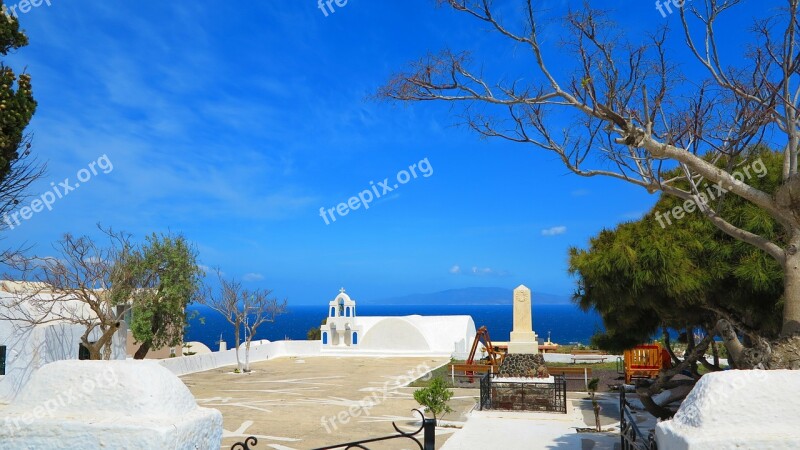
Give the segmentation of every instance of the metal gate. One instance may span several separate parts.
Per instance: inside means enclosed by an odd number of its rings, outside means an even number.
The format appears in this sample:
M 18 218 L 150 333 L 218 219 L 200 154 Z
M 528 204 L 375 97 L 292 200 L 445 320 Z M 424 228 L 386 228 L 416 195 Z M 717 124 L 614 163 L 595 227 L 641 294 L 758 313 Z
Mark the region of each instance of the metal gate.
M 409 440 L 418 446 L 419 450 L 435 450 L 435 435 L 436 419 L 425 418 L 424 414 L 418 410 L 414 410 L 421 416 L 422 422 L 419 428 L 413 432 L 405 432 L 399 429 L 397 425 L 393 422 L 392 424 L 397 434 L 380 437 L 316 448 L 312 450 L 355 449 L 370 450 L 365 444 L 398 439 Z M 242 442 L 235 443 L 230 450 L 254 450 L 258 442 L 257 437 L 251 436 L 246 439 Z M 420 443 L 420 433 L 423 440 Z

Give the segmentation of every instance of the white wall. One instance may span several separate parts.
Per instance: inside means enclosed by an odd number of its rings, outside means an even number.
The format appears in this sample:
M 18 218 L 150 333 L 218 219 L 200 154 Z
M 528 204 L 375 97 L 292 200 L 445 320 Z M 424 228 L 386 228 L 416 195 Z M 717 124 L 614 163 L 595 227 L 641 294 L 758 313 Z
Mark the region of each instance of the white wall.
M 85 327 L 80 325 L 57 323 L 32 327 L 23 327 L 19 324 L 5 320 L 0 320 L 0 345 L 7 346 L 6 357 L 6 376 L 0 376 L 0 403 L 8 403 L 13 400 L 20 391 L 27 383 L 34 372 L 46 364 L 56 361 L 73 359 L 77 360 L 82 336 L 85 331 Z M 123 326 L 117 332 L 112 341 L 112 359 L 120 360 L 125 359 L 125 354 L 127 327 L 123 321 Z M 97 340 L 100 336 L 100 330 L 94 330 L 90 335 L 90 340 Z
M 359 344 L 345 349 L 334 347 L 325 347 L 323 350 L 326 355 L 350 353 L 368 355 L 407 356 L 451 356 L 464 359 L 473 342 L 476 332 L 475 324 L 470 316 L 429 316 L 411 315 L 394 317 L 372 316 L 360 316 L 355 318 L 355 324 L 364 330 L 359 334 Z
M 199 407 L 185 384 L 167 370 L 152 361 L 131 361 L 58 361 L 44 366 L 36 372 L 27 386 L 7 408 L 0 410 L 0 450 L 23 448 L 51 448 L 97 450 L 104 449 L 178 449 L 183 450 L 220 449 L 222 434 L 222 414 L 216 410 Z
M 659 448 L 672 450 L 717 449 L 800 449 L 800 429 L 797 425 L 800 414 L 800 402 L 795 401 L 800 388 L 800 371 L 790 370 L 728 370 L 704 375 L 684 401 L 672 420 L 660 422 L 656 427 L 656 438 Z
M 234 348 L 223 352 L 215 352 L 207 354 L 177 357 L 160 360 L 157 362 L 178 376 L 205 371 L 236 364 L 236 354 Z M 251 343 L 249 359 L 251 363 L 286 356 L 319 356 L 321 352 L 321 341 L 278 341 L 272 342 L 260 341 Z M 245 357 L 244 347 L 241 348 L 239 356 L 242 363 L 244 363 Z
M 432 348 L 426 337 L 420 329 L 404 317 L 385 317 L 383 318 L 374 318 L 379 320 L 367 328 L 360 340 L 359 349 L 377 351 L 406 351 L 431 352 Z

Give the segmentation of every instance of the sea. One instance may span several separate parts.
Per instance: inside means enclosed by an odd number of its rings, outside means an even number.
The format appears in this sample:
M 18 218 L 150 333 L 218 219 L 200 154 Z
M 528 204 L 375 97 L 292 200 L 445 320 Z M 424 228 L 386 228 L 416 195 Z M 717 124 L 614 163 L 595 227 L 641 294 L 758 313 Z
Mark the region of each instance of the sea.
M 427 316 L 446 315 L 468 315 L 472 317 L 476 327 L 486 326 L 493 341 L 508 341 L 513 325 L 512 305 L 360 305 L 357 311 L 361 316 L 392 316 L 421 315 Z M 602 318 L 595 312 L 584 312 L 573 305 L 533 305 L 534 331 L 545 341 L 549 336 L 552 341 L 561 345 L 582 343 L 587 345 L 592 335 L 603 330 Z M 322 320 L 327 317 L 327 307 L 315 305 L 298 305 L 289 307 L 286 313 L 277 317 L 274 323 L 264 323 L 257 331 L 255 340 L 266 339 L 271 341 L 280 340 L 306 340 L 309 329 L 319 327 Z M 234 327 L 228 323 L 223 316 L 207 307 L 200 305 L 190 305 L 189 312 L 197 312 L 190 321 L 186 331 L 185 341 L 200 341 L 213 350 L 217 350 L 220 339 L 225 340 L 230 348 L 234 346 Z

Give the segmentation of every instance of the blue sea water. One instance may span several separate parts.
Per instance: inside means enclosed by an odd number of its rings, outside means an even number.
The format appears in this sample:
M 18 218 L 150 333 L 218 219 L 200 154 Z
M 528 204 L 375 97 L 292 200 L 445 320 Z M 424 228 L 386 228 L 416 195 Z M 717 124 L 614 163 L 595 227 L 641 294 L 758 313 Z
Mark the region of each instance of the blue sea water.
M 359 305 L 358 314 L 364 316 L 400 316 L 417 314 L 429 316 L 438 315 L 471 315 L 477 328 L 485 325 L 494 341 L 508 341 L 513 324 L 512 305 Z M 584 313 L 573 305 L 533 305 L 534 330 L 545 340 L 550 332 L 552 341 L 561 344 L 579 343 L 588 344 L 590 337 L 598 331 L 603 329 L 602 320 L 596 312 Z M 319 327 L 321 320 L 328 316 L 326 306 L 315 306 L 302 305 L 289 307 L 287 313 L 278 317 L 274 323 L 265 323 L 259 328 L 255 339 L 282 340 L 305 340 L 309 328 Z M 234 341 L 233 327 L 219 314 L 206 307 L 193 305 L 188 309 L 199 312 L 186 330 L 186 341 L 200 341 L 213 350 L 218 349 L 218 342 L 221 336 L 232 348 Z

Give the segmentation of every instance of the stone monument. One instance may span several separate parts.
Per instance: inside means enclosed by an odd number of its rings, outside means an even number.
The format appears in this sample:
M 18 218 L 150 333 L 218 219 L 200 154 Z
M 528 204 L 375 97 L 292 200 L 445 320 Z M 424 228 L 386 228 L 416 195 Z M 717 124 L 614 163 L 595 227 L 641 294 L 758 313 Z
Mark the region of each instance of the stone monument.
M 538 343 L 537 338 L 532 326 L 532 316 L 531 291 L 526 286 L 521 285 L 513 291 L 513 330 L 510 335 L 510 341 L 508 347 L 508 354 L 538 354 Z

